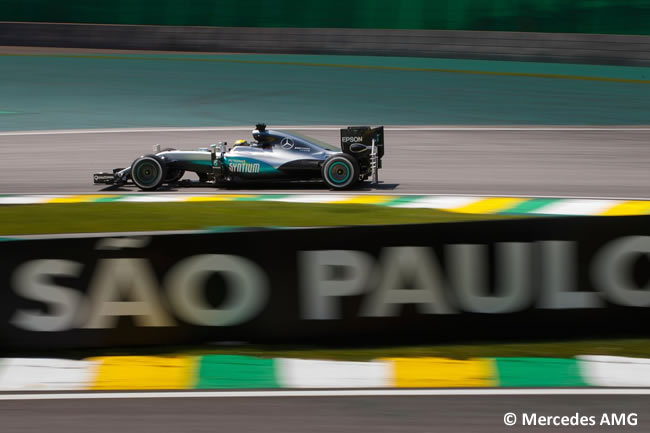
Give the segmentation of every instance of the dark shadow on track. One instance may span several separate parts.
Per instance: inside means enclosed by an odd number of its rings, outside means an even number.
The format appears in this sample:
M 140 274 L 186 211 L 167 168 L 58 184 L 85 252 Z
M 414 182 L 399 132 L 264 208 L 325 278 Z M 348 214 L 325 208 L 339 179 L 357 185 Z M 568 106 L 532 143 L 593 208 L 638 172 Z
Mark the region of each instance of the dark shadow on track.
M 238 182 L 234 184 L 220 185 L 190 181 L 175 184 L 165 185 L 157 189 L 155 192 L 185 192 L 187 188 L 193 188 L 212 189 L 216 192 L 223 191 L 248 191 L 252 192 L 259 191 L 276 191 L 280 190 L 288 192 L 298 191 L 335 192 L 327 188 L 322 181 L 286 182 L 277 181 L 269 182 Z M 368 192 L 380 190 L 383 191 L 391 191 L 397 189 L 400 184 L 392 183 L 386 183 L 372 184 L 368 182 L 363 182 L 344 192 Z M 124 193 L 135 192 L 142 192 L 135 185 L 131 184 L 125 185 L 110 185 L 101 189 L 102 192 L 120 192 Z

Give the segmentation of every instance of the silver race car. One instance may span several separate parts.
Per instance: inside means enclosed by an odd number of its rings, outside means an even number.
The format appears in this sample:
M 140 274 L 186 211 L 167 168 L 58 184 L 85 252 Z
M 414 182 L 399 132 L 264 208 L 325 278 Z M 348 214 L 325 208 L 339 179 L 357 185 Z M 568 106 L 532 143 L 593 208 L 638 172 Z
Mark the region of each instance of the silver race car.
M 197 183 L 182 179 L 186 172 L 195 172 L 198 176 L 198 182 L 224 186 L 228 184 L 250 180 L 265 181 L 276 180 L 301 181 L 322 179 L 329 188 L 337 190 L 347 189 L 369 178 L 378 184 L 378 171 L 381 167 L 384 153 L 384 140 L 383 127 L 349 127 L 341 130 L 341 150 L 309 138 L 283 131 L 267 130 L 265 124 L 257 124 L 252 133 L 254 141 L 238 140 L 230 149 L 224 141 L 207 147 L 190 151 L 154 148 L 154 153 L 140 156 L 128 168 L 115 168 L 112 173 L 99 172 L 93 175 L 94 183 L 120 186 L 131 182 L 141 189 L 147 191 L 155 190 L 165 184 L 188 184 Z

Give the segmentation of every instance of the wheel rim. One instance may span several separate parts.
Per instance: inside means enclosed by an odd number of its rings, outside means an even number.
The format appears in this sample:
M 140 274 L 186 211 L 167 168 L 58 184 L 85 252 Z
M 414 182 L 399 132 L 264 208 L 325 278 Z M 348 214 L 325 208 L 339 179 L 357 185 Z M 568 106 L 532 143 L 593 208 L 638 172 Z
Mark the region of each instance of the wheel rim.
M 346 182 L 350 177 L 350 168 L 347 163 L 340 162 L 336 162 L 331 164 L 328 170 L 329 179 L 334 183 L 338 184 L 342 184 Z
M 148 160 L 142 162 L 137 165 L 135 172 L 135 177 L 139 183 L 143 186 L 153 186 L 159 181 L 160 173 L 159 167 L 153 162 Z

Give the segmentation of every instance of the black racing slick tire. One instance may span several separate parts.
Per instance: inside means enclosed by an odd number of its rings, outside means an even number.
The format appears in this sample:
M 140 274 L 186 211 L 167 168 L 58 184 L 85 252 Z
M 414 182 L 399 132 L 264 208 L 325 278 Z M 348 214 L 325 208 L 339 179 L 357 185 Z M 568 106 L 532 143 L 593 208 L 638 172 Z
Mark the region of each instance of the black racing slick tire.
M 152 191 L 158 189 L 164 182 L 167 176 L 167 172 L 165 164 L 160 158 L 155 155 L 145 155 L 135 160 L 131 166 L 131 170 L 130 174 L 133 182 L 137 187 L 144 191 Z
M 326 160 L 321 169 L 322 178 L 331 189 L 338 190 L 348 189 L 357 183 L 359 179 L 359 164 L 353 157 L 346 154 L 336 154 Z

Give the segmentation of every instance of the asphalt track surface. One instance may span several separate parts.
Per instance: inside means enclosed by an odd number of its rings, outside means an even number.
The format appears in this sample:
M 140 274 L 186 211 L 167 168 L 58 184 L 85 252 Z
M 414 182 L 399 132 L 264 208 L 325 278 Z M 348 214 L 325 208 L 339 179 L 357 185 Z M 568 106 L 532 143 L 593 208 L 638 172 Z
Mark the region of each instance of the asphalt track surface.
M 3 433 L 36 432 L 62 433 L 91 431 L 95 433 L 137 433 L 146 432 L 167 433 L 190 432 L 278 432 L 287 433 L 318 432 L 397 432 L 401 433 L 446 432 L 525 432 L 533 430 L 556 432 L 591 431 L 650 431 L 649 395 L 563 395 L 560 389 L 556 395 L 486 395 L 400 396 L 306 397 L 167 398 L 102 399 L 0 401 L 0 417 Z M 522 426 L 524 412 L 529 418 L 533 413 L 539 416 L 594 416 L 595 426 Z M 637 413 L 637 426 L 614 426 L 600 425 L 603 413 Z M 515 426 L 505 426 L 504 418 L 505 413 L 515 413 L 517 420 Z
M 650 195 L 650 127 L 563 127 L 541 126 L 526 127 L 398 126 L 386 130 L 386 154 L 380 176 L 382 182 L 378 188 L 363 188 L 370 193 L 559 196 L 646 198 Z M 185 129 L 105 130 L 98 132 L 77 131 L 73 133 L 40 131 L 33 133 L 0 132 L 0 194 L 19 193 L 83 193 L 138 192 L 134 187 L 115 189 L 91 184 L 92 173 L 127 166 L 139 155 L 150 153 L 154 144 L 183 149 L 201 148 L 218 141 L 234 142 L 238 138 L 250 139 L 251 126 L 233 128 Z M 168 192 L 210 193 L 244 191 L 276 192 L 325 191 L 322 185 L 254 184 L 222 190 L 213 187 L 167 188 Z M 337 127 L 300 126 L 297 132 L 336 145 L 340 139 Z

